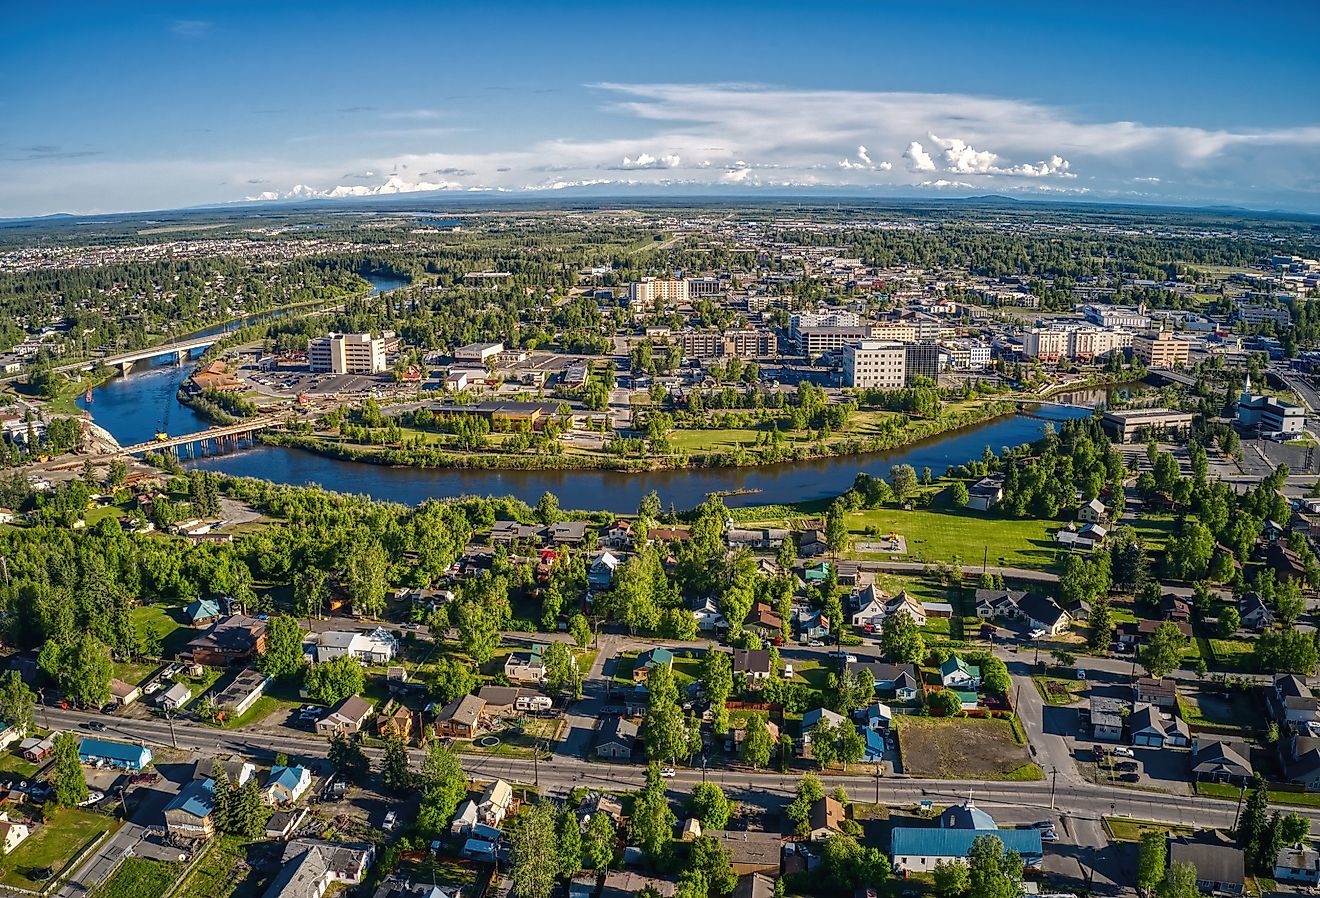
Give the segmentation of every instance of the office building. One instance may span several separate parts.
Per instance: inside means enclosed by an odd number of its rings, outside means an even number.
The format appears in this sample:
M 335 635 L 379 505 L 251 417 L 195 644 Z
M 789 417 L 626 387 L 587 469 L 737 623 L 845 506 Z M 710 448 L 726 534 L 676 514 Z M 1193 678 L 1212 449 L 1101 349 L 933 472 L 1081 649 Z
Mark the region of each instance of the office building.
M 933 382 L 937 380 L 940 367 L 940 349 L 938 344 L 927 342 L 905 344 L 905 384 L 910 385 L 918 378 L 924 378 Z
M 957 370 L 983 370 L 990 365 L 991 357 L 991 345 L 975 340 L 945 340 L 941 345 L 948 358 L 948 367 Z
M 1132 307 L 1099 305 L 1086 305 L 1083 310 L 1085 317 L 1090 321 L 1104 328 L 1121 328 L 1133 331 L 1142 331 L 1151 328 L 1151 318 L 1144 305 Z
M 1239 400 L 1237 414 L 1237 425 L 1246 430 L 1255 430 L 1260 433 L 1301 434 L 1305 426 L 1305 408 L 1272 396 L 1253 394 L 1250 390 L 1249 376 Z
M 309 367 L 313 372 L 362 375 L 378 373 L 386 369 L 384 342 L 383 338 L 374 338 L 369 334 L 344 334 L 332 333 L 327 336 L 310 341 L 308 347 L 308 357 Z
M 870 337 L 870 326 L 860 325 L 853 327 L 835 327 L 827 326 L 805 327 L 798 330 L 798 350 L 805 356 L 813 358 L 838 350 L 850 345 L 855 345 Z
M 882 341 L 862 340 L 856 345 L 850 345 L 845 348 L 843 354 L 844 385 L 860 389 L 898 389 L 906 384 L 906 347 L 902 343 Z
M 1194 417 L 1194 413 L 1155 408 L 1149 408 L 1118 412 L 1104 412 L 1101 422 L 1103 429 L 1119 442 L 1127 443 L 1135 440 L 1182 433 L 1190 429 Z
M 870 338 L 878 340 L 902 342 L 907 343 L 918 341 L 918 328 L 910 323 L 894 321 L 888 321 L 872 325 L 870 329 Z
M 477 362 L 483 364 L 490 358 L 496 356 L 504 350 L 504 342 L 491 342 L 487 343 L 473 343 L 457 348 L 454 352 L 454 359 Z
M 772 357 L 778 355 L 778 343 L 776 335 L 769 330 L 751 329 L 741 329 L 726 331 L 683 331 L 677 335 L 683 356 L 687 358 L 707 358 L 733 356 L 744 359 Z
M 1257 325 L 1265 323 L 1271 323 L 1277 326 L 1289 326 L 1292 321 L 1291 312 L 1287 309 L 1259 304 L 1239 303 L 1234 310 L 1234 317 L 1239 321 L 1251 325 Z
M 1155 334 L 1141 334 L 1133 337 L 1134 356 L 1148 368 L 1171 368 L 1186 365 L 1189 359 L 1190 344 L 1185 341 L 1175 338 L 1173 334 L 1165 331 L 1161 331 Z
M 692 299 L 716 296 L 723 292 L 723 282 L 717 278 L 684 278 L 664 279 L 649 277 L 630 284 L 628 297 L 630 305 L 652 306 L 658 303 L 663 306 L 682 304 Z
M 1044 361 L 1056 361 L 1068 355 L 1069 340 L 1067 331 L 1039 329 L 1038 328 L 1026 331 L 1023 336 L 1023 352 L 1027 357 L 1040 359 Z

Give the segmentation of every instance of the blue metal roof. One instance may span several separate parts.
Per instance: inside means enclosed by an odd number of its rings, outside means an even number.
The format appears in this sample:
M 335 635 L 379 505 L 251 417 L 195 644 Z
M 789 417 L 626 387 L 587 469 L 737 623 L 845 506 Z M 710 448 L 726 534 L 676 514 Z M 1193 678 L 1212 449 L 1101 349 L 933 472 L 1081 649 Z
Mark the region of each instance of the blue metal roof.
M 938 857 L 967 858 L 975 838 L 991 835 L 1000 839 L 1006 850 L 1015 851 L 1029 863 L 1042 857 L 1043 851 L 1039 829 L 1010 829 L 991 831 L 963 829 L 948 829 L 929 827 L 895 827 L 892 832 L 891 855 L 899 865 L 903 857 Z
M 200 820 L 204 820 L 212 814 L 214 808 L 213 781 L 193 781 L 176 795 L 165 807 L 165 811 L 174 810 L 180 810 Z
M 290 792 L 295 791 L 301 781 L 303 770 L 302 766 L 275 766 L 272 770 L 267 783 L 267 787 L 277 784 Z
M 885 739 L 884 735 L 868 727 L 863 729 L 865 743 L 863 761 L 870 761 L 882 759 L 885 749 Z
M 202 619 L 218 617 L 220 613 L 219 603 L 211 599 L 198 599 L 186 606 L 185 612 L 191 621 L 196 621 Z
M 104 759 L 145 766 L 152 761 L 152 752 L 143 746 L 115 742 L 87 737 L 80 740 L 79 755 L 85 758 Z

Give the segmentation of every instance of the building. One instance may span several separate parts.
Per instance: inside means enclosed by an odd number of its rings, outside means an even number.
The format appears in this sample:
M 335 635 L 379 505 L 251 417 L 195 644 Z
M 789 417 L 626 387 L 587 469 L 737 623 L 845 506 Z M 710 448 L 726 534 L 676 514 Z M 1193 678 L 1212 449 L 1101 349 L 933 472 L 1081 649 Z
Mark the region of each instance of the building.
M 1035 328 L 1024 332 L 1022 340 L 1023 352 L 1027 357 L 1040 359 L 1044 361 L 1056 361 L 1067 356 L 1069 352 L 1069 339 L 1067 331 Z
M 639 281 L 630 283 L 628 291 L 628 301 L 630 306 L 653 306 L 657 304 L 664 306 L 671 306 L 685 303 L 690 299 L 688 281 L 683 279 L 663 279 L 648 277 Z
M 387 630 L 379 627 L 368 633 L 357 631 L 325 631 L 317 636 L 314 659 L 318 664 L 347 655 L 365 663 L 385 664 L 394 659 L 398 651 L 398 642 Z
M 0 812 L 0 853 L 7 855 L 12 852 L 15 848 L 30 836 L 31 830 L 26 822 L 15 820 L 11 820 L 6 812 Z
M 164 806 L 163 813 L 169 835 L 195 839 L 208 838 L 215 834 L 213 814 L 215 782 L 209 778 L 204 780 L 194 780 L 188 783 Z
M 279 871 L 263 894 L 263 898 L 321 898 L 332 884 L 340 883 L 350 887 L 361 883 L 375 856 L 375 847 L 366 843 L 345 844 L 311 839 L 296 839 L 289 842 L 284 851 Z
M 366 721 L 374 712 L 372 704 L 358 695 L 350 695 L 338 702 L 326 716 L 316 722 L 315 727 L 318 734 L 329 736 L 337 734 L 353 734 L 361 731 Z
M 674 657 L 671 651 L 663 647 L 656 647 L 642 652 L 637 658 L 632 673 L 632 680 L 639 683 L 646 682 L 652 669 L 659 666 L 672 667 Z
M 1127 706 L 1122 700 L 1110 697 L 1091 696 L 1089 708 L 1089 720 L 1093 738 L 1098 741 L 1106 741 L 1117 742 L 1122 740 L 1124 729 L 1124 714 Z
M 478 823 L 497 828 L 503 821 L 513 806 L 514 802 L 513 790 L 509 784 L 502 780 L 496 780 L 489 784 L 479 800 L 477 805 L 478 815 Z
M 870 337 L 870 327 L 864 325 L 851 327 L 803 327 L 798 332 L 798 344 L 800 353 L 809 358 L 816 358 L 830 352 L 838 351 L 848 346 L 858 344 Z
M 499 355 L 504 349 L 504 342 L 478 342 L 465 345 L 454 350 L 453 356 L 456 360 L 471 361 L 484 365 L 489 359 Z
M 1240 785 L 1248 784 L 1253 778 L 1254 770 L 1249 758 L 1249 750 L 1245 744 L 1229 742 L 1223 739 L 1203 738 L 1199 735 L 1193 739 L 1190 757 L 1191 772 L 1195 780 Z
M 230 717 L 238 717 L 250 709 L 263 694 L 272 681 L 272 678 L 254 669 L 246 669 L 239 672 L 231 683 L 215 695 L 215 705 L 217 710 Z
M 1132 744 L 1138 746 L 1161 748 L 1166 746 L 1184 747 L 1190 744 L 1190 732 L 1186 723 L 1179 717 L 1165 713 L 1152 704 L 1135 703 L 1128 717 L 1127 722 Z
M 759 329 L 738 329 L 726 331 L 710 331 L 684 330 L 678 334 L 678 343 L 684 358 L 737 357 L 743 359 L 754 359 L 778 356 L 778 339 L 772 331 Z
M 638 726 L 620 715 L 603 719 L 598 731 L 594 751 L 598 757 L 614 760 L 630 760 L 638 737 Z
M 966 861 L 975 839 L 988 834 L 999 838 L 1006 850 L 1019 853 L 1026 869 L 1038 869 L 1043 861 L 1043 847 L 1040 829 L 979 829 L 931 827 L 898 827 L 892 829 L 890 858 L 895 873 L 929 873 L 941 862 Z
M 1144 439 L 1148 435 L 1156 436 L 1181 434 L 1190 429 L 1194 418 L 1194 413 L 1155 408 L 1122 411 L 1108 411 L 1103 414 L 1101 423 L 1105 431 L 1118 442 L 1126 443 Z
M 84 765 L 131 770 L 142 770 L 153 761 L 152 751 L 144 746 L 116 742 L 92 738 L 82 738 L 79 748 L 79 759 Z
M 247 664 L 257 655 L 265 652 L 266 621 L 243 615 L 232 615 L 214 623 L 207 631 L 190 641 L 185 648 L 182 656 L 198 664 L 213 667 L 224 667 L 237 664 Z
M 905 345 L 905 384 L 910 385 L 915 382 L 917 378 L 923 378 L 932 382 L 937 380 L 940 368 L 940 347 L 932 342 L 914 342 Z
M 863 318 L 856 312 L 840 309 L 825 309 L 814 312 L 805 311 L 792 314 L 790 318 L 790 331 L 796 340 L 804 328 L 828 327 L 837 327 L 856 328 L 862 326 Z
M 985 511 L 995 506 L 1002 500 L 1004 492 L 1003 488 L 1004 478 L 999 475 L 992 475 L 984 478 L 971 486 L 968 490 L 968 500 L 966 507 L 976 510 Z
M 544 660 L 544 652 L 547 647 L 543 644 L 532 645 L 531 650 L 511 652 L 507 658 L 504 667 L 504 674 L 510 680 L 516 682 L 541 683 L 546 679 L 546 670 Z
M 1204 892 L 1240 894 L 1244 891 L 1245 873 L 1244 852 L 1234 841 L 1214 830 L 1203 830 L 1190 835 L 1169 835 L 1167 857 L 1169 864 L 1188 863 L 1196 868 L 1198 887 Z
M 126 683 L 117 678 L 112 678 L 110 685 L 111 702 L 121 707 L 125 707 L 137 701 L 142 695 L 141 690 L 135 685 Z
M 382 372 L 386 367 L 384 338 L 373 338 L 369 333 L 353 334 L 332 333 L 326 336 L 309 341 L 307 354 L 310 370 L 321 373 L 367 375 Z
M 777 833 L 739 830 L 735 831 L 706 829 L 702 835 L 715 839 L 729 853 L 731 866 L 737 875 L 742 876 L 758 873 L 779 876 L 784 843 L 783 837 Z
M 1148 368 L 1170 368 L 1188 365 L 1191 344 L 1186 341 L 1178 339 L 1171 333 L 1163 330 L 1155 334 L 1141 334 L 1133 337 L 1133 346 L 1134 356 Z
M 907 383 L 906 366 L 907 351 L 904 344 L 893 342 L 862 340 L 855 345 L 848 345 L 843 351 L 843 385 L 859 389 L 900 389 Z
M 737 649 L 733 649 L 732 671 L 736 674 L 741 674 L 752 682 L 769 678 L 772 672 L 770 654 L 769 650 L 763 649 Z
M 215 623 L 221 616 L 219 602 L 214 599 L 197 599 L 187 605 L 183 611 L 191 626 L 197 627 L 209 626 Z
M 832 797 L 827 795 L 812 803 L 808 819 L 809 831 L 809 836 L 812 841 L 819 841 L 827 839 L 837 833 L 842 832 L 843 824 L 846 819 L 846 812 L 841 803 Z
M 157 697 L 157 705 L 167 711 L 177 711 L 191 700 L 192 694 L 190 687 L 182 683 L 175 683 Z
M 1058 635 L 1068 629 L 1072 622 L 1072 618 L 1068 611 L 1064 610 L 1054 599 L 1042 593 L 1029 592 L 1018 601 L 1019 612 L 1033 628 L 1043 629 L 1048 635 Z
M 262 793 L 269 805 L 289 805 L 296 801 L 311 787 L 311 774 L 308 768 L 301 766 L 276 765 L 272 769 Z
M 1025 331 L 1022 338 L 1024 355 L 1044 361 L 1057 361 L 1063 358 L 1091 360 L 1131 346 L 1134 336 L 1126 331 L 1088 326 L 1071 325 L 1066 327 L 1046 328 L 1033 328 Z
M 1272 875 L 1274 879 L 1303 883 L 1313 888 L 1320 886 L 1320 852 L 1303 844 L 1281 848 L 1274 862 Z
M 947 340 L 939 344 L 947 357 L 947 367 L 959 371 L 977 371 L 984 370 L 991 363 L 991 348 L 989 344 L 976 340 L 966 339 L 962 340 Z
M 464 695 L 445 705 L 436 715 L 435 728 L 437 735 L 469 739 L 474 738 L 478 730 L 480 718 L 485 706 L 484 700 L 474 695 Z
M 1249 392 L 1250 382 L 1239 398 L 1236 421 L 1241 428 L 1248 430 L 1257 430 L 1261 433 L 1300 434 L 1304 431 L 1306 417 L 1304 408 L 1273 396 L 1256 395 Z
M 1144 331 L 1151 327 L 1151 318 L 1144 305 L 1133 307 L 1089 304 L 1083 307 L 1082 311 L 1087 320 L 1105 328 L 1122 328 L 1132 331 Z

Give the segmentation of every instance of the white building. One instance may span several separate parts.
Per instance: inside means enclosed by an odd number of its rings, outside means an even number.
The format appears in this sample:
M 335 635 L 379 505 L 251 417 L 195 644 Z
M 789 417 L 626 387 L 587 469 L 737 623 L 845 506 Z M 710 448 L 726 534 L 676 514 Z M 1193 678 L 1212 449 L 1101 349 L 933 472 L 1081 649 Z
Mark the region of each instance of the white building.
M 473 361 L 483 364 L 490 358 L 495 356 L 504 351 L 504 342 L 489 342 L 487 343 L 473 343 L 457 348 L 454 352 L 454 358 L 460 360 Z
M 843 356 L 844 385 L 861 389 L 901 389 L 906 383 L 906 348 L 902 343 L 881 341 L 863 340 L 859 345 L 845 347 Z
M 308 347 L 308 358 L 309 366 L 313 372 L 340 374 L 373 374 L 386 370 L 384 338 L 373 338 L 369 333 L 353 334 L 332 333 L 327 336 L 310 341 Z
M 949 340 L 940 344 L 948 359 L 947 367 L 957 370 L 984 370 L 991 363 L 991 348 L 989 344 L 974 340 Z
M 367 663 L 381 664 L 387 663 L 396 657 L 398 650 L 398 642 L 385 628 L 378 628 L 368 633 L 357 631 L 327 631 L 320 634 L 317 640 L 315 651 L 315 662 L 322 663 L 346 655 Z
M 650 277 L 629 284 L 629 304 L 634 306 L 639 305 L 652 305 L 658 302 L 663 305 L 673 305 L 686 302 L 689 298 L 689 288 L 688 281 L 683 279 L 661 279 Z

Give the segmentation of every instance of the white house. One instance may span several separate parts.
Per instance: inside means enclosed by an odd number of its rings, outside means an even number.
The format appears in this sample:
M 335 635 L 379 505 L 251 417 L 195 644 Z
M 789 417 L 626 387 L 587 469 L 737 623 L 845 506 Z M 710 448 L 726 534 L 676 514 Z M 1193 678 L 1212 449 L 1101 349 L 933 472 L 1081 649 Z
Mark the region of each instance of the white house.
M 31 832 L 30 828 L 26 822 L 10 820 L 7 813 L 0 811 L 0 853 L 7 854 L 13 851 L 16 847 L 30 836 Z
M 980 674 L 979 669 L 968 664 L 957 655 L 953 655 L 940 667 L 941 681 L 945 688 L 961 691 L 976 691 L 980 685 Z
M 852 625 L 877 631 L 882 628 L 886 613 L 885 601 L 889 598 L 883 591 L 877 590 L 873 584 L 860 591 L 858 595 L 859 608 L 852 616 Z
M 1108 523 L 1108 512 L 1106 507 L 1098 498 L 1091 500 L 1079 509 L 1078 519 L 1084 522 L 1102 525 Z
M 398 642 L 385 628 L 379 628 L 367 633 L 356 631 L 326 631 L 319 635 L 315 649 L 315 662 L 321 663 L 347 655 L 365 663 L 384 664 L 394 659 L 398 651 Z
M 479 822 L 489 826 L 498 827 L 505 818 L 512 806 L 514 797 L 511 786 L 503 780 L 496 780 L 489 785 L 483 793 L 477 805 L 478 816 Z
M 697 628 L 700 632 L 711 632 L 728 628 L 728 622 L 713 598 L 705 598 L 693 610 L 693 616 L 696 622 Z
M 311 773 L 308 768 L 301 766 L 277 766 L 272 768 L 271 773 L 263 790 L 263 794 L 267 803 L 273 805 L 286 805 L 297 801 L 311 786 Z

